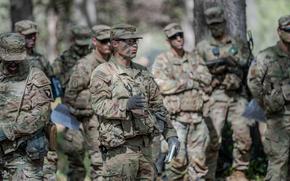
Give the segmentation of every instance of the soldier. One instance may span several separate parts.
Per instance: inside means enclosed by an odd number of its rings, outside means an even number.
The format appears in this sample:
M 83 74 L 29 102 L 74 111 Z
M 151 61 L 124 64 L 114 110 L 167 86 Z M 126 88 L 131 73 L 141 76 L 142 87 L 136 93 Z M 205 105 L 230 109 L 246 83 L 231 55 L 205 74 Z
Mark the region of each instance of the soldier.
M 265 180 L 269 181 L 288 180 L 287 176 L 289 173 L 288 166 L 290 142 L 289 136 L 290 130 L 290 111 L 289 106 L 290 96 L 290 76 L 289 72 L 290 66 L 290 15 L 288 15 L 280 18 L 278 22 L 278 27 L 277 31 L 280 39 L 277 44 L 262 51 L 258 54 L 255 62 L 252 62 L 248 75 L 248 85 L 253 96 L 264 109 L 267 115 L 267 128 L 265 133 L 264 148 L 268 158 L 268 168 Z
M 147 69 L 140 65 L 132 62 L 136 55 L 138 48 L 138 40 L 142 37 L 136 33 L 136 28 L 131 25 L 124 24 L 118 25 L 112 28 L 111 37 L 111 43 L 113 50 L 113 56 L 109 61 L 98 66 L 94 71 L 92 75 L 90 88 L 92 103 L 92 108 L 98 117 L 99 123 L 99 139 L 102 149 L 102 154 L 104 154 L 104 160 L 102 175 L 104 180 L 126 180 L 130 181 L 139 180 L 154 180 L 155 171 L 152 159 L 152 138 L 157 134 L 163 130 L 163 134 L 168 142 L 170 149 L 174 146 L 179 147 L 179 143 L 175 131 L 172 126 L 167 120 L 167 112 L 163 106 L 157 85 Z
M 22 20 L 15 23 L 15 30 L 16 32 L 21 34 L 21 35 L 25 36 L 26 45 L 27 57 L 31 66 L 36 67 L 43 71 L 46 75 L 46 76 L 50 77 L 52 74 L 52 69 L 50 65 L 50 64 L 46 58 L 35 50 L 37 36 L 38 30 L 37 25 L 35 22 L 28 20 Z
M 64 51 L 59 57 L 55 59 L 54 63 L 52 64 L 53 70 L 53 74 L 59 79 L 64 92 L 68 83 L 71 73 L 72 69 L 78 60 L 85 56 L 91 52 L 90 46 L 91 40 L 91 31 L 88 27 L 82 26 L 74 26 L 71 31 L 72 35 L 71 36 L 72 43 L 71 47 L 67 50 Z
M 97 25 L 92 28 L 93 32 L 92 43 L 95 48 L 90 54 L 79 60 L 73 69 L 70 79 L 65 92 L 64 102 L 70 106 L 72 114 L 77 117 L 79 121 L 83 124 L 85 138 L 88 148 L 91 161 L 91 179 L 96 181 L 100 174 L 102 163 L 102 158 L 99 150 L 98 133 L 97 129 L 98 123 L 94 114 L 91 108 L 89 86 L 90 77 L 94 69 L 100 64 L 109 60 L 111 54 L 110 39 L 110 27 L 105 25 Z M 84 139 L 81 131 L 69 129 L 66 129 L 65 138 L 61 146 L 68 158 L 69 164 L 69 180 L 84 180 L 85 174 L 85 168 L 83 164 L 84 156 L 85 156 Z
M 25 37 L 27 57 L 27 59 L 29 63 L 32 67 L 36 67 L 43 71 L 48 77 L 52 76 L 52 68 L 48 61 L 44 56 L 39 53 L 35 51 L 36 42 L 38 30 L 37 25 L 35 22 L 28 20 L 22 20 L 15 23 L 15 31 L 19 33 Z M 44 178 L 46 179 L 49 178 L 47 177 L 56 179 L 56 174 L 55 176 L 56 170 L 56 166 L 57 158 L 56 152 L 54 151 L 49 150 L 47 155 L 49 156 L 45 157 L 44 164 Z M 47 128 L 48 132 L 51 130 L 49 128 L 55 128 L 50 124 Z
M 91 30 L 87 27 L 83 26 L 74 26 L 71 30 L 71 39 L 72 43 L 73 43 L 69 49 L 65 51 L 57 58 L 56 59 L 52 65 L 53 71 L 53 76 L 55 77 L 52 77 L 53 87 L 55 95 L 55 102 L 58 103 L 63 95 L 59 92 L 61 92 L 65 91 L 65 89 L 68 83 L 71 73 L 72 69 L 78 60 L 86 55 L 91 51 L 89 47 L 90 43 L 91 34 Z M 49 164 L 48 166 L 50 167 L 54 166 L 55 168 L 57 165 L 57 159 L 55 154 L 50 155 L 52 156 L 50 160 L 48 160 Z M 71 135 L 63 135 L 63 136 L 68 138 Z M 57 81 L 58 78 L 61 81 Z M 49 168 L 47 169 L 51 170 L 53 169 Z M 59 145 L 61 146 L 61 142 Z
M 0 153 L 1 167 L 0 173 L 4 180 L 43 180 L 43 174 L 42 169 L 43 163 L 43 159 L 47 151 L 47 141 L 44 133 L 44 129 L 49 119 L 51 95 L 50 82 L 43 72 L 37 68 L 30 67 L 26 59 L 25 39 L 21 35 L 14 33 L 2 33 L 0 36 L 0 56 L 1 60 L 0 71 L 0 119 L 0 145 L 1 149 Z
M 196 52 L 190 53 L 183 49 L 184 42 L 183 31 L 180 25 L 175 23 L 171 23 L 164 28 L 164 32 L 171 49 L 164 53 L 158 55 L 152 67 L 152 72 L 156 81 L 160 88 L 160 91 L 164 98 L 163 101 L 164 105 L 170 114 L 171 120 L 174 127 L 177 131 L 178 138 L 181 143 L 180 151 L 176 157 L 169 165 L 166 165 L 166 171 L 167 177 L 171 180 L 180 180 L 186 175 L 190 176 L 190 180 L 204 180 L 207 170 L 205 153 L 209 142 L 209 135 L 205 120 L 202 114 L 203 104 L 210 99 L 206 92 L 210 92 L 211 75 L 208 70 L 203 61 Z
M 204 13 L 207 25 L 208 25 L 211 35 L 198 43 L 197 48 L 198 51 L 208 66 L 213 77 L 212 86 L 214 90 L 211 97 L 212 103 L 209 108 L 209 116 L 211 120 L 209 128 L 211 136 L 211 142 L 207 159 L 209 170 L 207 177 L 208 180 L 215 180 L 215 176 L 219 147 L 220 149 L 222 130 L 226 120 L 231 123 L 231 127 L 233 131 L 233 139 L 234 143 L 233 156 L 233 173 L 227 180 L 242 180 L 240 181 L 247 180 L 244 172 L 248 169 L 250 156 L 251 141 L 249 121 L 241 115 L 243 112 L 247 103 L 243 81 L 243 73 L 248 61 L 249 54 L 248 47 L 239 39 L 232 37 L 225 33 L 226 22 L 224 15 L 223 9 L 218 6 L 207 8 Z

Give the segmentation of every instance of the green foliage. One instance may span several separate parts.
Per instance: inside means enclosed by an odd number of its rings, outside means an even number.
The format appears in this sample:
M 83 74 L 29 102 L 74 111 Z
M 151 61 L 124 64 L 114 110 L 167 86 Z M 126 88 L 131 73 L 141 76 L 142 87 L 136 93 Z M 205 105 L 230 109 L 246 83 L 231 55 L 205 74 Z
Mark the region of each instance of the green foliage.
M 274 45 L 278 39 L 277 32 L 278 23 L 278 19 L 282 16 L 289 14 L 290 0 L 249 0 L 247 1 L 248 5 L 247 11 L 248 29 L 253 30 L 253 35 L 255 46 L 254 51 L 255 55 L 261 50 L 266 48 L 266 47 Z

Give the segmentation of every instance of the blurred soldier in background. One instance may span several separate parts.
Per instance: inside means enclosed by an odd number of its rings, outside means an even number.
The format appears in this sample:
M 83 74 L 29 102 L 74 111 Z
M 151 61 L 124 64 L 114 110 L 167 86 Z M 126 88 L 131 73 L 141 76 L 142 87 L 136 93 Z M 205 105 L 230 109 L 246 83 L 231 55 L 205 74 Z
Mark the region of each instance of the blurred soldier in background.
M 71 73 L 72 69 L 78 60 L 85 56 L 91 52 L 90 46 L 91 42 L 91 31 L 88 27 L 82 26 L 74 26 L 71 30 L 71 39 L 72 43 L 71 47 L 67 50 L 66 50 L 57 58 L 55 60 L 52 65 L 53 71 L 53 75 L 59 79 L 64 92 L 69 80 Z
M 267 128 L 265 134 L 265 139 L 263 143 L 265 152 L 266 152 L 268 159 L 268 168 L 265 180 L 269 181 L 288 180 L 287 175 L 289 175 L 289 170 L 288 165 L 289 159 L 290 137 L 290 110 L 289 106 L 290 98 L 290 76 L 289 72 L 290 66 L 290 15 L 288 15 L 280 18 L 278 22 L 278 34 L 280 38 L 276 45 L 267 48 L 259 53 L 255 62 L 252 63 L 248 74 L 248 85 L 253 96 L 264 109 L 267 115 Z
M 217 6 L 206 9 L 204 13 L 206 22 L 212 34 L 197 44 L 197 49 L 212 73 L 213 79 L 212 83 L 213 91 L 211 98 L 211 105 L 209 105 L 209 115 L 211 119 L 210 127 L 211 141 L 207 159 L 209 170 L 207 177 L 208 180 L 215 180 L 215 175 L 219 149 L 221 142 L 222 130 L 226 121 L 230 121 L 233 132 L 233 138 L 234 144 L 233 155 L 234 159 L 233 166 L 233 173 L 227 180 L 240 181 L 247 180 L 244 172 L 248 169 L 250 157 L 251 140 L 249 122 L 246 118 L 241 117 L 247 103 L 245 89 L 245 85 L 243 84 L 244 70 L 247 66 L 249 55 L 249 50 L 245 43 L 235 38 L 231 37 L 225 32 L 226 22 L 223 10 L 220 6 Z
M 46 75 L 46 76 L 50 77 L 52 74 L 52 69 L 50 64 L 46 58 L 42 55 L 37 52 L 36 52 L 35 48 L 36 44 L 38 30 L 37 25 L 35 22 L 28 20 L 22 20 L 15 23 L 15 30 L 18 34 L 19 33 L 25 37 L 25 39 L 26 45 L 25 43 L 27 54 L 27 59 L 29 60 L 29 64 L 34 67 L 36 67 L 43 71 Z
M 38 30 L 37 25 L 35 22 L 28 20 L 23 20 L 15 23 L 15 31 L 19 33 L 25 37 L 27 57 L 28 63 L 33 67 L 39 68 L 41 70 L 45 73 L 47 77 L 51 77 L 52 75 L 52 70 L 51 66 L 46 58 L 42 55 L 35 51 L 36 42 Z M 45 157 L 44 164 L 44 168 L 43 170 L 45 179 L 49 179 L 48 178 L 56 180 L 56 175 L 55 175 L 57 168 L 56 169 L 57 155 L 55 151 L 56 150 L 51 150 L 51 144 L 50 144 L 48 153 L 47 157 Z M 48 137 L 48 138 L 55 139 L 56 135 L 52 136 L 52 134 L 56 134 L 56 127 L 50 122 L 47 128 L 47 132 L 49 136 Z M 52 141 L 52 140 L 49 140 L 50 143 L 52 142 L 55 144 L 56 140 Z M 53 133 L 49 131 L 54 130 Z
M 0 180 L 43 180 L 43 174 L 42 170 L 44 157 L 47 152 L 47 141 L 45 136 L 44 129 L 47 124 L 49 119 L 50 109 L 51 93 L 50 82 L 43 72 L 37 68 L 31 67 L 26 59 L 25 39 L 21 35 L 14 33 L 2 33 L 0 36 L 0 57 L 1 61 L 0 70 L 0 145 L 0 160 L 1 176 Z
M 90 53 L 91 31 L 88 27 L 84 26 L 74 26 L 71 30 L 71 39 L 72 43 L 71 47 L 67 50 L 66 50 L 57 58 L 55 60 L 52 65 L 53 73 L 52 81 L 53 89 L 53 93 L 55 101 L 55 103 L 51 106 L 53 107 L 57 106 L 55 104 L 61 103 L 62 102 L 61 98 L 64 96 L 63 92 L 64 92 L 67 85 L 73 68 L 77 61 L 78 60 L 83 57 L 89 53 Z M 56 167 L 57 163 L 55 159 L 51 159 L 50 163 L 54 162 L 54 166 Z M 66 135 L 61 134 L 61 136 L 67 137 L 66 136 Z M 59 147 L 62 143 L 58 143 Z M 61 148 L 58 151 L 62 152 Z
M 163 106 L 157 85 L 152 77 L 145 67 L 132 62 L 136 55 L 138 48 L 138 40 L 142 37 L 136 31 L 135 26 L 124 24 L 112 27 L 111 42 L 113 50 L 113 56 L 110 61 L 98 66 L 94 71 L 92 75 L 90 89 L 92 101 L 92 108 L 98 117 L 99 125 L 99 139 L 105 159 L 102 174 L 104 180 L 126 180 L 130 181 L 141 180 L 154 180 L 155 174 L 155 170 L 152 158 L 152 138 L 161 131 L 171 147 L 176 146 L 178 151 L 179 144 L 176 133 L 168 119 L 166 110 Z
M 98 65 L 109 60 L 111 54 L 110 39 L 110 27 L 105 25 L 97 25 L 92 28 L 92 44 L 94 48 L 92 52 L 78 61 L 72 71 L 69 82 L 67 85 L 64 98 L 64 103 L 69 105 L 71 112 L 83 125 L 84 132 L 77 130 L 69 129 L 65 129 L 64 139 L 60 147 L 68 157 L 69 165 L 69 175 L 68 173 L 69 180 L 84 180 L 85 176 L 85 168 L 83 162 L 87 145 L 91 160 L 91 179 L 96 181 L 101 174 L 102 158 L 99 150 L 98 129 L 98 123 L 97 118 L 93 113 L 91 106 L 91 96 L 89 90 L 90 78 L 93 71 Z
M 204 180 L 205 176 L 207 173 L 207 167 L 205 163 L 206 159 L 205 153 L 209 142 L 209 133 L 203 115 L 203 104 L 209 100 L 208 92 L 209 94 L 211 90 L 210 84 L 211 82 L 211 75 L 208 70 L 203 61 L 196 52 L 190 53 L 183 49 L 184 39 L 182 27 L 175 23 L 171 23 L 164 28 L 164 32 L 171 49 L 167 52 L 160 54 L 156 59 L 152 67 L 152 72 L 157 83 L 164 98 L 163 103 L 170 114 L 170 118 L 174 127 L 177 131 L 178 138 L 181 143 L 180 151 L 176 157 L 166 167 L 166 174 L 169 180 L 181 180 L 188 176 L 190 180 Z

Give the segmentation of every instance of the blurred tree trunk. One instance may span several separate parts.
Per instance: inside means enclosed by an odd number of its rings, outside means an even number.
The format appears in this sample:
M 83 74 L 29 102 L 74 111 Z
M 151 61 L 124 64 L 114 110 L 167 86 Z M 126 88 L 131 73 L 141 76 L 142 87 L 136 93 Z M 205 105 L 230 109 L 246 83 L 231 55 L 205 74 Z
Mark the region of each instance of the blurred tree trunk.
M 194 36 L 193 26 L 194 24 L 194 17 L 192 11 L 193 13 L 194 4 L 193 0 L 184 0 L 184 3 L 186 12 L 182 22 L 182 25 L 184 29 L 185 35 L 185 44 L 184 46 L 186 50 L 191 51 L 193 50 L 194 46 L 194 41 L 195 43 Z
M 10 8 L 11 26 L 11 30 L 14 31 L 14 26 L 15 22 L 26 19 L 33 20 L 33 5 L 32 0 L 10 0 Z
M 224 8 L 225 16 L 227 23 L 227 31 L 230 35 L 235 36 L 237 36 L 246 41 L 246 0 L 194 0 L 194 21 L 195 39 L 195 43 L 197 43 L 203 39 L 203 38 L 209 34 L 209 31 L 205 22 L 204 11 L 206 9 L 215 5 L 220 5 Z
M 225 13 L 227 21 L 227 28 L 229 33 L 233 36 L 239 37 L 240 38 L 245 41 L 246 41 L 247 37 L 246 36 L 247 29 L 246 22 L 246 0 L 223 0 L 223 1 L 225 8 Z

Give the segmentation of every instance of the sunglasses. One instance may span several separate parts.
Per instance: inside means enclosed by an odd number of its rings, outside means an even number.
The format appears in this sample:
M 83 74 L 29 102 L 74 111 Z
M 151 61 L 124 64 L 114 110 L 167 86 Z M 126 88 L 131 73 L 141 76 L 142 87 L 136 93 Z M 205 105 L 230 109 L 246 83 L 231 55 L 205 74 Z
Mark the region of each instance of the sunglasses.
M 170 38 L 169 36 L 169 40 L 173 40 L 177 39 L 177 37 L 183 38 L 184 37 L 183 33 L 177 33 L 172 36 Z
M 280 28 L 281 30 L 287 33 L 290 33 L 290 27 L 285 27 L 287 28 Z
M 105 39 L 101 40 L 97 40 L 102 44 L 108 44 L 110 41 L 110 39 Z
M 35 38 L 37 34 L 36 33 L 32 33 L 30 34 L 24 35 L 26 39 L 30 39 Z
M 129 45 L 131 46 L 136 45 L 139 43 L 139 39 L 121 39 L 117 40 L 120 41 L 124 42 Z

